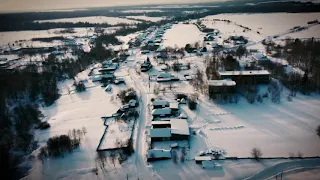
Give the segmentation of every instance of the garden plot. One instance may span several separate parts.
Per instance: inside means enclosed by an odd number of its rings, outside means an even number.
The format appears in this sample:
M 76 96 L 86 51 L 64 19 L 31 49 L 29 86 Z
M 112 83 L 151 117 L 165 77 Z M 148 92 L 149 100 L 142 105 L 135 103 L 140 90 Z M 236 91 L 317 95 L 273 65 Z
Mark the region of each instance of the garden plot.
M 120 148 L 123 147 L 127 147 L 127 143 L 131 136 L 134 122 L 133 120 L 129 121 L 128 123 L 122 120 L 113 120 L 109 122 L 108 121 L 106 131 L 104 136 L 102 137 L 100 146 L 98 148 L 99 150 L 114 149 Z
M 35 21 L 40 23 L 45 22 L 56 22 L 54 23 L 61 22 L 66 22 L 75 23 L 82 22 L 99 23 L 97 24 L 107 23 L 111 25 L 114 25 L 123 23 L 130 24 L 134 24 L 139 23 L 139 21 L 131 20 L 123 18 L 114 17 L 98 16 L 92 16 L 90 17 L 69 18 L 55 19 L 49 20 L 43 20 Z

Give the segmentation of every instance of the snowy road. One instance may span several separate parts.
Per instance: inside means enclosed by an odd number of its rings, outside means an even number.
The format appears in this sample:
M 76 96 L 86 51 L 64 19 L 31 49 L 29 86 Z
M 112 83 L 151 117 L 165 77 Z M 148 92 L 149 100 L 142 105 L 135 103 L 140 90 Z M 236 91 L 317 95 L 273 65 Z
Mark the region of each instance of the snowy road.
M 139 102 L 139 111 L 140 117 L 136 123 L 136 132 L 134 138 L 135 139 L 134 143 L 135 154 L 134 152 L 135 159 L 135 163 L 138 173 L 139 180 L 140 179 L 155 179 L 152 175 L 147 167 L 145 162 L 144 157 L 146 153 L 146 137 L 145 133 L 146 121 L 148 118 L 147 105 L 148 99 L 148 95 L 147 91 L 144 87 L 143 83 L 139 78 L 133 68 L 129 68 L 129 72 L 131 80 L 132 80 L 136 90 L 139 92 L 140 101 Z
M 285 162 L 277 164 L 271 167 L 267 168 L 256 174 L 252 176 L 245 179 L 246 180 L 253 180 L 268 179 L 272 179 L 277 175 L 279 176 L 282 171 L 285 175 L 286 172 L 290 173 L 293 170 L 298 169 L 296 168 L 302 169 L 300 168 L 320 167 L 320 160 L 318 159 L 303 159 L 305 160 L 300 160 Z

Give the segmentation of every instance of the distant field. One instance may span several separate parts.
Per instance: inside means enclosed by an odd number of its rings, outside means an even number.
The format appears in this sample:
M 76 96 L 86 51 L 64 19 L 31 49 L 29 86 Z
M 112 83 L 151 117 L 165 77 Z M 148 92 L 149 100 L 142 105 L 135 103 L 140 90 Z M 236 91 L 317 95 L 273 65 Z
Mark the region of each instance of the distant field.
M 165 19 L 164 17 L 155 17 L 141 16 L 127 16 L 125 17 L 130 18 L 138 20 L 143 20 L 155 22 Z
M 204 17 L 203 20 L 222 19 L 229 20 L 236 23 L 250 28 L 254 31 L 259 31 L 262 35 L 267 36 L 271 36 L 288 30 L 296 26 L 306 26 L 308 21 L 311 21 L 316 19 L 320 20 L 320 13 L 258 13 L 254 14 L 222 14 Z
M 80 22 L 97 23 L 107 23 L 113 25 L 119 24 L 122 23 L 132 24 L 139 23 L 139 21 L 125 19 L 123 18 L 114 17 L 96 16 L 92 16 L 90 17 L 72 18 L 55 19 L 51 20 L 45 20 L 35 21 L 38 22 L 67 22 L 76 23 Z

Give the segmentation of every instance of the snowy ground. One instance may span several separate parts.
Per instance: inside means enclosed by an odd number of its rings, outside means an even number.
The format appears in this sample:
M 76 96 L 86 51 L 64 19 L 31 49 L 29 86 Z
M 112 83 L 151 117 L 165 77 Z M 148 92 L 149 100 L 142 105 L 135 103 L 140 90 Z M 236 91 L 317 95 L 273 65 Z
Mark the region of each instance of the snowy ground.
M 138 21 L 130 20 L 122 18 L 115 17 L 97 16 L 93 16 L 91 17 L 70 18 L 56 19 L 50 20 L 40 20 L 35 22 L 69 22 L 73 23 L 82 22 L 99 23 L 107 23 L 113 25 L 115 25 L 120 23 L 135 24 L 140 22 Z
M 192 133 L 187 151 L 187 162 L 175 164 L 170 160 L 148 163 L 144 162 L 147 148 L 146 141 L 151 120 L 149 104 L 152 97 L 156 97 L 152 92 L 157 82 L 151 81 L 149 90 L 149 76 L 160 74 L 162 69 L 153 58 L 154 54 L 141 55 L 138 49 L 131 49 L 127 62 L 121 65 L 121 69 L 116 72 L 116 76 L 125 76 L 127 87 L 134 87 L 140 96 L 140 105 L 138 109 L 140 116 L 136 123 L 133 136 L 135 153 L 122 165 L 118 164 L 114 167 L 111 163 L 107 163 L 107 168 L 96 176 L 92 171 L 95 165 L 96 148 L 105 129 L 101 116 L 108 116 L 115 112 L 122 104 L 113 97 L 124 86 L 113 86 L 113 93 L 106 93 L 99 83 L 86 82 L 87 91 L 77 94 L 72 92 L 69 96 L 68 90 L 72 82 L 68 81 L 60 84 L 62 97 L 51 107 L 42 108 L 46 119 L 52 126 L 49 130 L 37 131 L 35 136 L 42 146 L 50 136 L 68 133 L 68 129 L 78 129 L 84 127 L 88 130 L 79 150 L 60 158 L 47 160 L 43 165 L 35 163 L 34 168 L 26 179 L 125 179 L 127 175 L 133 179 L 175 179 L 179 180 L 208 179 L 267 179 L 282 171 L 291 170 L 298 167 L 320 166 L 320 159 L 292 160 L 263 160 L 259 162 L 251 160 L 241 160 L 235 161 L 229 160 L 217 162 L 223 169 L 204 169 L 192 160 L 199 152 L 211 148 L 225 150 L 226 156 L 251 157 L 250 152 L 253 147 L 261 148 L 264 157 L 288 157 L 292 152 L 296 157 L 299 151 L 304 156 L 320 156 L 320 141 L 315 132 L 315 128 L 319 125 L 319 115 L 320 97 L 316 95 L 306 96 L 299 94 L 290 103 L 286 98 L 288 91 L 284 89 L 281 104 L 275 104 L 265 98 L 263 103 L 250 104 L 241 97 L 237 104 L 219 104 L 211 101 L 201 95 L 198 110 L 190 111 L 186 105 L 182 105 L 180 110 L 188 116 L 188 121 L 191 128 L 196 134 Z M 173 46 L 183 47 L 188 43 L 202 42 L 204 36 L 195 25 L 176 24 L 164 34 L 163 46 Z M 192 93 L 196 91 L 187 81 L 174 82 L 174 88 L 157 96 L 172 101 L 176 92 Z M 194 74 L 197 67 L 204 70 L 203 57 L 198 57 L 193 54 L 187 54 L 182 61 L 191 63 L 191 70 L 171 74 L 183 78 L 185 74 Z M 221 24 L 203 21 L 222 30 L 221 36 L 227 36 L 233 33 L 241 35 L 241 31 L 236 29 L 236 25 Z M 136 74 L 135 70 L 138 64 L 144 61 L 148 56 L 155 67 L 147 73 Z M 250 37 L 252 42 L 258 41 L 265 36 L 246 33 L 245 37 Z M 80 73 L 79 79 L 88 79 L 87 72 Z M 122 41 L 126 42 L 136 34 L 125 37 L 119 37 Z M 166 143 L 157 143 L 156 147 L 165 147 Z M 262 86 L 260 93 L 266 92 L 266 87 Z M 107 139 L 116 138 L 111 134 Z M 167 87 L 167 84 L 161 84 L 161 87 Z M 291 174 L 287 174 L 288 180 Z
M 174 24 L 171 29 L 168 29 L 165 33 L 163 37 L 164 40 L 163 45 L 165 47 L 169 46 L 172 47 L 178 46 L 179 47 L 185 47 L 185 45 L 189 43 L 192 44 L 196 43 L 197 42 L 201 42 L 203 41 L 203 37 L 205 37 L 205 34 L 199 31 L 199 30 L 195 25 L 191 24 Z
M 166 19 L 166 17 L 155 17 L 141 16 L 127 16 L 125 17 L 139 20 L 143 20 L 155 22 L 160 21 Z
M 258 31 L 264 36 L 271 36 L 283 32 L 292 28 L 295 26 L 306 26 L 308 21 L 312 21 L 320 18 L 320 13 L 265 13 L 261 14 L 257 13 L 258 14 L 223 14 L 208 16 L 204 19 L 225 19 L 250 28 L 254 31 Z
M 0 32 L 0 46 L 2 45 L 6 45 L 9 43 L 14 43 L 17 41 L 21 41 L 22 39 L 22 42 L 18 42 L 16 46 L 18 47 L 19 43 L 21 43 L 23 47 L 29 45 L 27 46 L 39 47 L 43 47 L 52 46 L 53 43 L 48 43 L 33 41 L 27 41 L 32 39 L 33 38 L 44 38 L 60 36 L 67 37 L 75 37 L 73 36 L 81 37 L 89 35 L 87 36 L 92 36 L 94 33 L 94 27 L 90 27 L 86 28 L 74 28 L 75 32 L 76 33 L 62 33 L 64 34 L 58 33 L 58 32 L 65 29 L 59 29 L 61 28 L 55 29 L 44 30 L 34 31 L 18 31 Z M 111 27 L 109 28 L 102 28 L 104 29 L 106 33 L 111 33 L 120 27 Z M 45 45 L 48 44 L 50 45 Z

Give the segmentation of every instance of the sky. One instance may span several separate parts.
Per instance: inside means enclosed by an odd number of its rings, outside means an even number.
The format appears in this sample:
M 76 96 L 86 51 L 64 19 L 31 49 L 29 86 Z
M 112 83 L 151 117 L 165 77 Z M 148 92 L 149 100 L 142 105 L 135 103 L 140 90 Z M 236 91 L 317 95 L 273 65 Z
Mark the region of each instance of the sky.
M 117 6 L 133 5 L 154 4 L 159 4 L 182 3 L 195 3 L 208 2 L 227 1 L 225 0 L 0 0 L 0 12 L 10 12 L 33 11 L 42 11 L 47 10 L 66 9 L 94 7 Z

